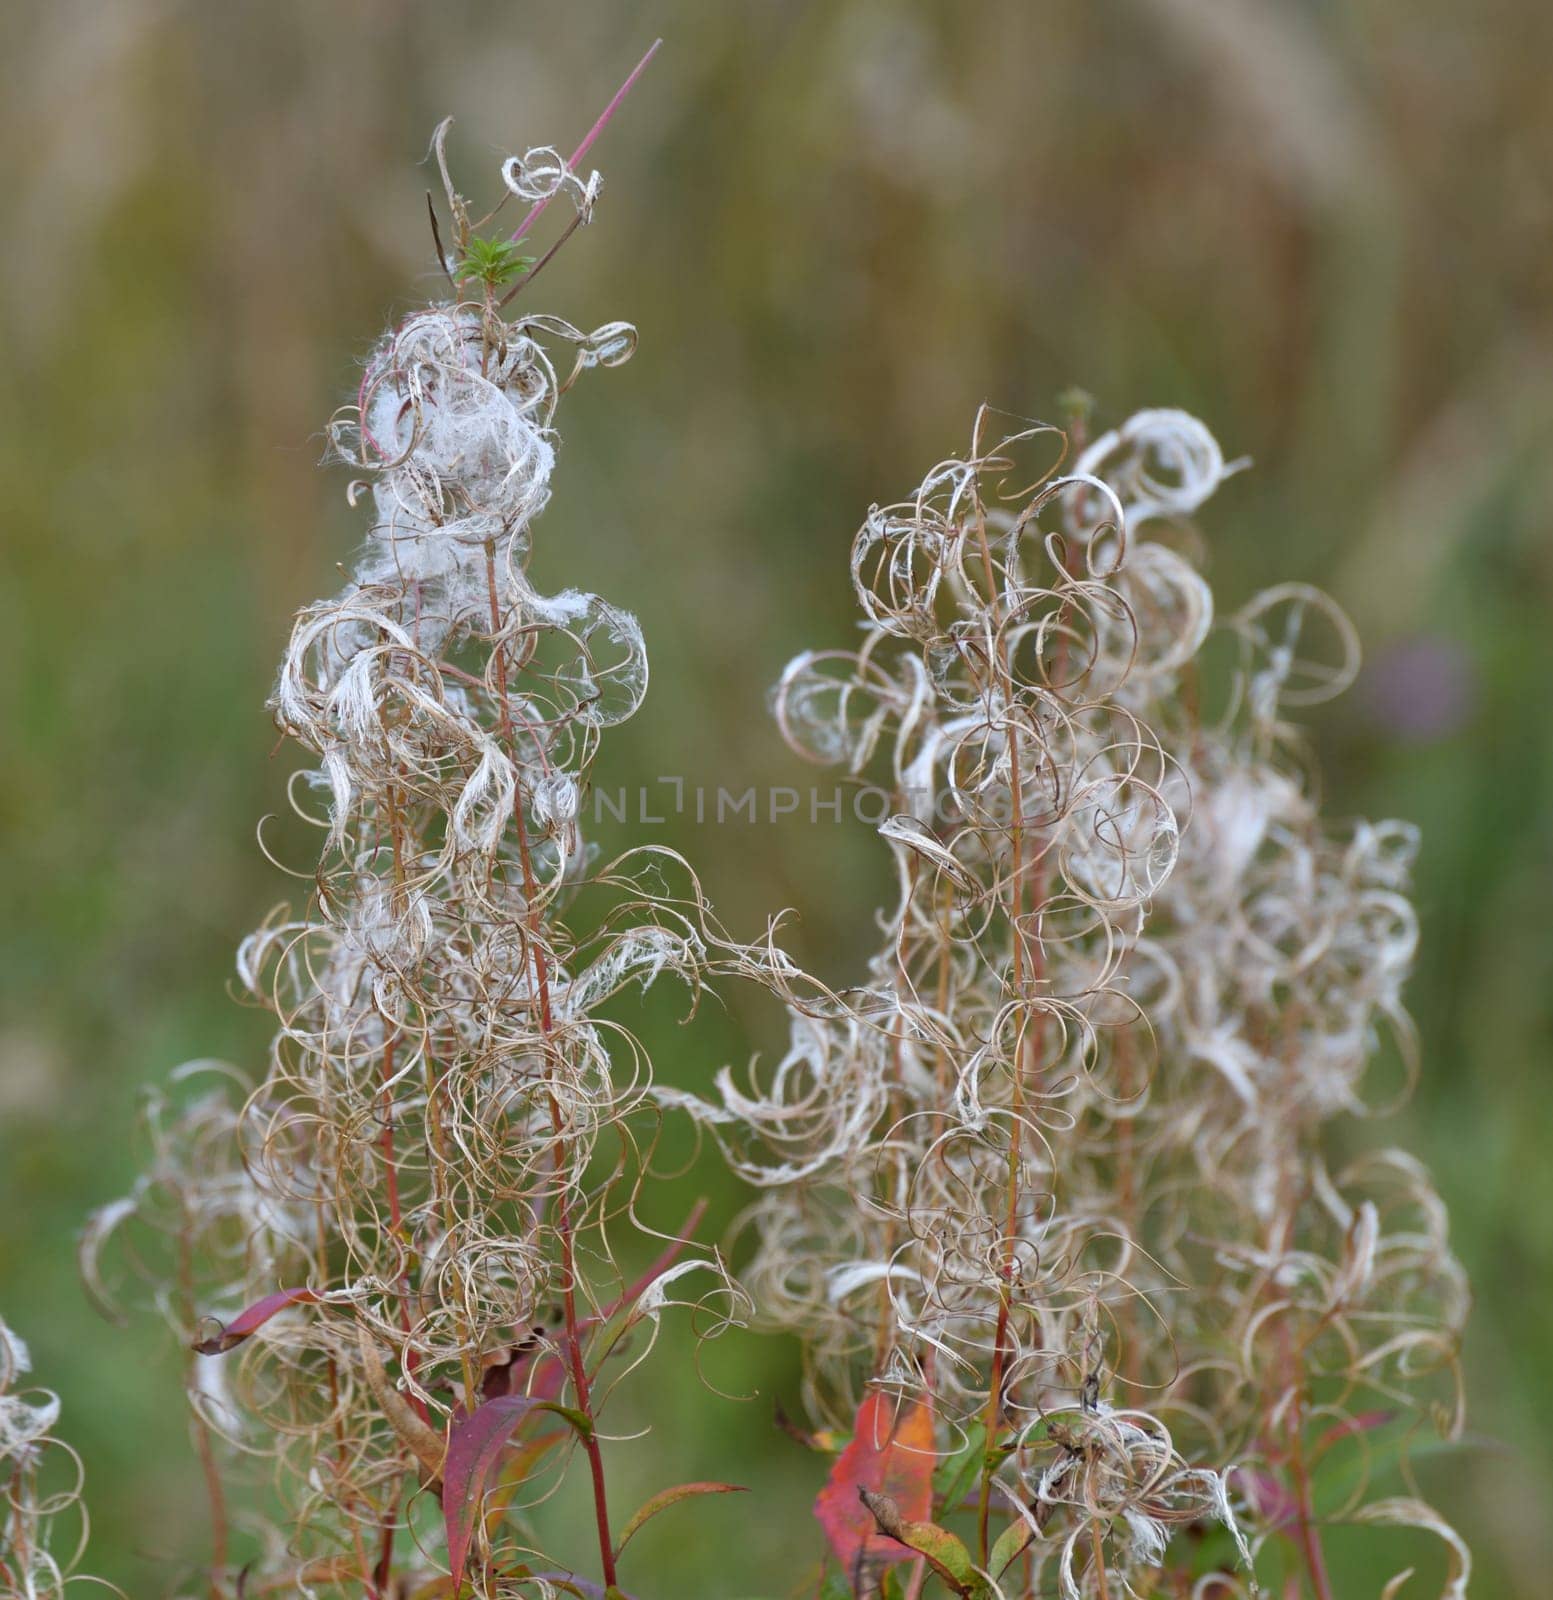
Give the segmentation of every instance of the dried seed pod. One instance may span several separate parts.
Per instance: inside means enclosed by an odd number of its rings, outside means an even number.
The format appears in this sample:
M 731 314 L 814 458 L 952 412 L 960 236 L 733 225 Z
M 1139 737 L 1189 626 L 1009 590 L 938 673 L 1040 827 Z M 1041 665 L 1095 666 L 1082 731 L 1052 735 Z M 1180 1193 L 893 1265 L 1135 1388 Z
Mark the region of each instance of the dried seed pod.
M 613 1264 L 621 1230 L 640 1229 L 634 1202 L 656 1131 L 648 1056 L 626 1028 L 597 1009 L 626 986 L 679 977 L 695 994 L 720 938 L 689 868 L 670 852 L 644 848 L 603 864 L 583 840 L 580 797 L 603 730 L 634 713 L 647 686 L 646 647 L 630 614 L 589 593 L 541 594 L 527 576 L 535 523 L 551 492 L 559 398 L 582 369 L 617 366 L 634 349 L 635 331 L 617 322 L 586 333 L 553 316 L 503 311 L 497 292 L 517 268 L 502 241 L 481 241 L 450 184 L 461 297 L 408 315 L 368 357 L 357 400 L 334 419 L 329 438 L 373 517 L 345 589 L 300 611 L 270 701 L 280 727 L 316 760 L 297 805 L 322 836 L 314 893 L 300 914 L 277 913 L 241 947 L 242 985 L 278 1022 L 268 1069 L 254 1088 L 222 1068 L 204 1093 L 186 1068 L 174 1093 L 151 1101 L 154 1162 L 131 1198 L 107 1210 L 88 1235 L 90 1273 L 110 1235 L 140 1252 L 149 1236 L 171 1247 L 141 1261 L 172 1324 L 198 1350 L 189 1379 L 221 1523 L 220 1479 L 229 1457 L 267 1458 L 288 1513 L 246 1579 L 249 1592 L 410 1593 L 452 1560 L 486 1594 L 536 1563 L 521 1509 L 552 1489 L 572 1443 L 589 1457 L 606 1587 L 615 1579 L 596 1413 L 618 1377 L 625 1328 L 661 1318 L 668 1284 L 694 1265 L 712 1276 L 695 1337 L 739 1320 L 741 1303 L 716 1257 L 699 1254 L 630 1289 Z M 485 1405 L 526 1396 L 574 1426 L 499 1435 L 507 1466 L 471 1474 L 467 1429 Z M 536 205 L 563 198 L 587 221 L 599 184 L 546 148 L 506 163 L 507 187 Z M 410 1528 L 410 1502 L 455 1450 L 473 1504 L 449 1506 L 445 1546 Z M 224 1594 L 238 1581 L 222 1524 L 210 1582 Z
M 0 1596 L 17 1600 L 57 1600 L 78 1586 L 92 1585 L 118 1595 L 120 1591 L 80 1571 L 90 1528 L 82 1495 L 84 1475 L 80 1458 L 54 1431 L 61 1412 L 59 1398 L 50 1390 L 26 1387 L 33 1361 L 27 1345 L 0 1319 Z
M 1366 1074 L 1387 1032 L 1412 1072 L 1412 1041 L 1399 995 L 1417 935 L 1405 889 L 1413 832 L 1396 822 L 1335 831 L 1321 819 L 1289 710 L 1341 690 L 1356 669 L 1354 631 L 1329 599 L 1299 584 L 1270 589 L 1219 624 L 1241 647 L 1221 718 L 1204 720 L 1198 655 L 1214 627 L 1214 595 L 1171 534 L 1234 471 L 1203 424 L 1179 411 L 1144 411 L 1083 449 L 1069 475 L 1015 469 L 1051 432 L 1035 428 L 988 446 L 984 413 L 965 459 L 937 465 L 914 496 L 866 518 L 851 563 L 864 634 L 856 650 L 801 654 L 776 687 L 775 716 L 794 750 L 894 790 L 894 813 L 878 830 L 895 857 L 901 887 L 863 989 L 821 1009 L 793 989 L 793 1051 L 747 1087 L 721 1076 L 718 1100 L 661 1093 L 702 1120 L 759 1193 L 742 1226 L 754 1254 L 745 1277 L 763 1319 L 802 1340 L 814 1420 L 847 1421 L 867 1380 L 928 1398 L 957 1437 L 978 1426 L 1009 1443 L 997 1480 L 1061 1532 L 1032 1542 L 1002 1592 L 1098 1595 L 1172 1560 L 1171 1533 L 1195 1521 L 1228 1524 L 1249 1568 L 1229 1494 L 1241 1499 L 1255 1537 L 1296 1529 L 1317 1593 L 1324 1594 L 1306 1458 L 1366 1434 L 1372 1415 L 1460 1424 L 1455 1358 L 1467 1296 L 1437 1197 L 1416 1162 L 1384 1151 L 1329 1174 L 1324 1124 L 1367 1108 Z M 981 1554 L 987 1553 L 990 1472 L 981 1489 Z M 1363 1521 L 1364 1472 L 1347 1510 Z

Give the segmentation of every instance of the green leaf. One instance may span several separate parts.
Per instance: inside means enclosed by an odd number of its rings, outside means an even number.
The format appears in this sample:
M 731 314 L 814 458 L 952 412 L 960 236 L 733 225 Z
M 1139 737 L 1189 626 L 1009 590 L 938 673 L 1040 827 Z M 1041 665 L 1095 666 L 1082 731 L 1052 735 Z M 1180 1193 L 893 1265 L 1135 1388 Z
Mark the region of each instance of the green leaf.
M 977 1571 L 967 1548 L 958 1537 L 933 1522 L 905 1520 L 892 1497 L 859 1488 L 859 1497 L 873 1516 L 881 1533 L 923 1556 L 936 1573 L 958 1594 L 967 1599 L 986 1594 L 986 1585 Z
M 649 1520 L 670 1506 L 690 1497 L 717 1494 L 749 1492 L 744 1487 L 715 1481 L 703 1481 L 683 1484 L 663 1490 L 649 1498 L 630 1518 L 621 1533 L 614 1552 L 617 1560 L 634 1534 Z
M 964 1444 L 939 1463 L 934 1476 L 935 1499 L 942 1516 L 961 1510 L 964 1501 L 984 1474 L 992 1474 L 1018 1447 L 1018 1440 L 1011 1439 L 997 1443 L 989 1450 L 985 1446 L 986 1432 L 984 1424 L 977 1423 L 969 1429 Z
M 1023 1552 L 1034 1536 L 1034 1529 L 1022 1519 L 1011 1523 L 1000 1535 L 993 1546 L 989 1557 L 988 1570 L 995 1581 L 999 1579 L 1010 1564 Z
M 511 240 L 474 238 L 470 240 L 458 265 L 456 275 L 460 281 L 475 280 L 492 287 L 505 285 L 527 271 L 534 263 L 535 258 L 520 254 Z
M 984 1423 L 976 1423 L 969 1429 L 962 1445 L 938 1464 L 934 1476 L 935 1497 L 942 1512 L 956 1510 L 984 1469 L 986 1450 L 986 1431 Z

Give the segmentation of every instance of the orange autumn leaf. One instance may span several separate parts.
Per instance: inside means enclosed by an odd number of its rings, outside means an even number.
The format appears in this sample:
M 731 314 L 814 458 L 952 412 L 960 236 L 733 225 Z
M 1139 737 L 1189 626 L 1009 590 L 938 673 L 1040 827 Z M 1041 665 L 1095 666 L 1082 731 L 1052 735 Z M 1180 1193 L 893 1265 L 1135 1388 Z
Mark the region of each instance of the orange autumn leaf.
M 833 1466 L 828 1482 L 816 1499 L 815 1512 L 856 1596 L 876 1592 L 879 1574 L 890 1565 L 912 1558 L 912 1550 L 879 1532 L 875 1518 L 859 1497 L 859 1490 L 890 1496 L 906 1520 L 925 1521 L 931 1516 L 934 1457 L 934 1420 L 931 1405 L 922 1399 L 905 1401 L 875 1389 L 866 1396 L 857 1412 L 853 1438 Z

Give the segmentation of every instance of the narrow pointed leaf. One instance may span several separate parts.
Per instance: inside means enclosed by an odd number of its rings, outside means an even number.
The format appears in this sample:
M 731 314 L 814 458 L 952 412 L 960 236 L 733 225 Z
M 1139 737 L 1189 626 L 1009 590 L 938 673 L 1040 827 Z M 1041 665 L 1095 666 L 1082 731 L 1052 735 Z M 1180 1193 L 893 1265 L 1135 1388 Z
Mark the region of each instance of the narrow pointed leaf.
M 906 1519 L 892 1497 L 860 1488 L 857 1497 L 873 1518 L 881 1534 L 904 1547 L 904 1554 L 915 1553 L 924 1557 L 933 1569 L 956 1593 L 966 1597 L 985 1593 L 985 1586 L 964 1543 L 949 1531 L 930 1521 Z
M 683 1484 L 661 1491 L 648 1499 L 628 1521 L 620 1535 L 615 1551 L 617 1559 L 635 1533 L 649 1520 L 670 1506 L 690 1497 L 705 1495 L 748 1492 L 745 1487 L 714 1481 L 702 1481 Z
M 319 1303 L 320 1297 L 315 1291 L 305 1288 L 289 1288 L 265 1296 L 245 1309 L 229 1323 L 220 1326 L 219 1334 L 195 1343 L 192 1347 L 196 1353 L 209 1356 L 223 1354 L 243 1342 L 279 1312 L 293 1305 Z
M 934 1472 L 934 1497 L 944 1512 L 957 1510 L 984 1468 L 986 1456 L 986 1427 L 979 1421 L 970 1427 L 960 1448 L 945 1456 L 936 1464 Z
M 995 1581 L 999 1579 L 1007 1568 L 1025 1549 L 1035 1536 L 1035 1529 L 1022 1519 L 1011 1523 L 999 1536 L 991 1550 L 987 1569 Z

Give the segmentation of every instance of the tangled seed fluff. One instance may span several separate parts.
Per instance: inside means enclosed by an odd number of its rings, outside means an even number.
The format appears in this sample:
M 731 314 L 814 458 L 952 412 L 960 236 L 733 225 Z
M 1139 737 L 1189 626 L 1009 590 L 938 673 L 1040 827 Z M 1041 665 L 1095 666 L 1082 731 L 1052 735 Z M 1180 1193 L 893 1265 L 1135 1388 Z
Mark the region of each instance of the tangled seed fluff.
M 323 834 L 314 892 L 303 913 L 277 912 L 239 950 L 240 983 L 279 1023 L 267 1072 L 250 1091 L 230 1069 L 195 1063 L 151 1109 L 153 1163 L 135 1193 L 95 1219 L 85 1253 L 95 1282 L 104 1239 L 120 1233 L 181 1336 L 208 1351 L 191 1362 L 190 1391 L 211 1486 L 215 1593 L 407 1594 L 448 1571 L 449 1554 L 433 1496 L 451 1426 L 487 1398 L 526 1393 L 594 1416 L 625 1365 L 640 1358 L 685 1267 L 701 1266 L 715 1326 L 738 1316 L 740 1300 L 714 1256 L 699 1255 L 628 1291 L 613 1255 L 618 1230 L 646 1231 L 633 1205 L 656 1127 L 649 1060 L 628 1029 L 600 1012 L 623 990 L 675 975 L 696 995 L 710 938 L 698 885 L 676 855 L 646 848 L 604 863 L 582 837 L 580 799 L 602 732 L 635 712 L 648 685 L 647 657 L 635 618 L 591 593 L 540 594 L 527 578 L 533 524 L 550 496 L 558 400 L 585 369 L 616 367 L 633 353 L 635 330 L 615 322 L 586 333 L 551 315 L 506 314 L 490 288 L 407 316 L 371 353 L 355 400 L 330 425 L 332 452 L 357 475 L 350 494 L 372 517 L 347 587 L 299 612 L 271 700 L 277 722 L 315 762 L 297 781 L 296 807 Z M 534 1574 L 572 1563 L 537 1557 L 522 1509 L 551 1490 L 563 1451 L 522 1453 L 517 1437 L 488 1522 L 479 1518 L 469 1579 L 480 1593 L 559 1593 Z M 527 199 L 569 195 L 585 221 L 598 190 L 545 150 L 507 164 L 508 183 Z M 266 1462 L 286 1515 L 270 1522 L 224 1497 L 231 1465 Z M 462 243 L 468 211 L 450 186 L 448 199 Z
M 1411 1075 L 1414 1047 L 1400 996 L 1417 935 L 1406 889 L 1415 833 L 1400 822 L 1335 827 L 1321 818 L 1292 711 L 1340 692 L 1357 670 L 1354 631 L 1326 596 L 1288 583 L 1220 619 L 1183 524 L 1232 471 L 1206 428 L 1180 411 L 1154 410 L 1095 440 L 1058 476 L 1062 439 L 1035 427 L 991 444 L 983 412 L 966 458 L 937 465 L 908 502 L 870 510 L 851 550 L 863 643 L 794 659 L 773 697 L 780 730 L 800 754 L 892 790 L 895 809 L 881 827 L 899 882 L 865 986 L 830 1007 L 794 1001 L 789 1054 L 749 1083 L 722 1076 L 718 1101 L 662 1093 L 708 1125 L 759 1197 L 745 1217 L 746 1283 L 765 1321 L 800 1337 L 812 1414 L 846 1424 L 865 1381 L 929 1399 L 955 1435 L 1008 1443 L 981 1505 L 1040 1525 L 1005 1593 L 1079 1595 L 1252 1592 L 1251 1558 L 1320 1560 L 1314 1521 L 1410 1523 L 1447 1539 L 1452 1597 L 1464 1594 L 1468 1556 L 1448 1527 L 1416 1499 L 1374 1499 L 1367 1460 L 1425 1419 L 1450 1436 L 1461 1425 L 1456 1354 L 1468 1297 L 1439 1198 L 1416 1160 L 1393 1149 L 1332 1161 L 1334 1118 L 1369 1115 L 1396 1093 L 1376 1080 L 1382 1058 Z M 1174 1532 L 1222 1526 L 1223 1559 L 1201 1571 Z M 1200 661 L 1213 638 L 1233 647 L 1233 670 L 1213 676 Z M 1323 1472 L 1342 1492 L 1314 1506 L 1310 1481 Z
M 53 1432 L 60 1416 L 60 1401 L 51 1391 L 26 1387 L 32 1363 L 27 1345 L 0 1319 L 0 1600 L 57 1600 L 80 1585 L 107 1586 L 78 1570 L 87 1543 L 88 1524 L 82 1497 L 83 1473 L 79 1456 Z

